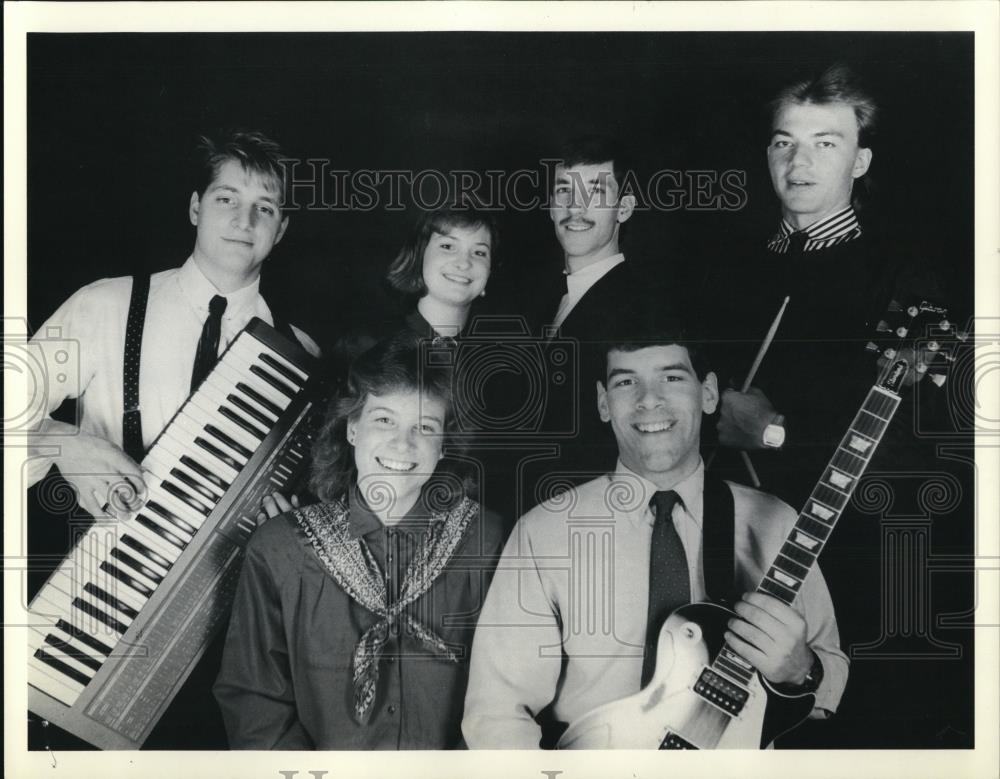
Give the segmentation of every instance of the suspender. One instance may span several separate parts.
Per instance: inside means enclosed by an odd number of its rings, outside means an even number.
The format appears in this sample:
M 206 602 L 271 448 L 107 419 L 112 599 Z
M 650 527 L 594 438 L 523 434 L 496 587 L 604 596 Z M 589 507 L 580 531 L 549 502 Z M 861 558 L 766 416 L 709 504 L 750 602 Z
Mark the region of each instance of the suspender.
M 134 276 L 126 326 L 123 371 L 123 449 L 135 462 L 140 462 L 146 453 L 143 443 L 139 391 L 141 349 L 150 282 L 150 276 Z M 299 343 L 289 323 L 273 314 L 274 328 L 290 339 L 294 343 Z
M 738 597 L 735 586 L 734 519 L 734 499 L 730 487 L 722 480 L 706 473 L 704 482 L 703 501 L 703 559 L 706 594 L 710 600 L 731 605 Z
M 134 276 L 126 327 L 123 370 L 123 450 L 136 462 L 141 461 L 145 453 L 143 446 L 139 390 L 140 356 L 150 282 L 150 276 Z

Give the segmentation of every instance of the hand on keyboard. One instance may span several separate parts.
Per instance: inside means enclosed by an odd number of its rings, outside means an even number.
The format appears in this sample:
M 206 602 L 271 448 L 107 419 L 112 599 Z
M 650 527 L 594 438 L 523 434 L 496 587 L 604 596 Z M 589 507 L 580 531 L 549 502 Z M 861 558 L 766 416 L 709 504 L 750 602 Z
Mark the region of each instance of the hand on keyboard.
M 110 514 L 122 519 L 141 507 L 146 493 L 140 467 L 117 446 L 100 437 L 81 432 L 66 424 L 67 434 L 48 439 L 46 444 L 57 443 L 61 452 L 54 460 L 62 476 L 75 488 L 80 506 L 93 516 L 98 517 Z
M 276 491 L 266 496 L 262 499 L 262 509 L 257 516 L 257 527 L 261 525 L 269 518 L 275 517 L 282 513 L 293 510 L 299 506 L 299 500 L 297 496 L 292 495 L 290 500 L 285 498 L 281 493 Z

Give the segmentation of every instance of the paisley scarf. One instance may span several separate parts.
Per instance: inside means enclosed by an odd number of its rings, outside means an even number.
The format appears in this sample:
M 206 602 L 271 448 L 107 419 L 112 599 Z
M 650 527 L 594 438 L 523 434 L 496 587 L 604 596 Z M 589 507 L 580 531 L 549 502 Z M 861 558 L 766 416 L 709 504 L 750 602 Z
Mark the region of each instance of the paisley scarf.
M 446 513 L 434 515 L 419 551 L 410 564 L 401 583 L 399 597 L 390 607 L 384 579 L 367 546 L 360 539 L 351 537 L 346 500 L 318 504 L 294 510 L 295 518 L 325 568 L 348 596 L 379 618 L 361 637 L 355 648 L 353 656 L 354 712 L 358 723 L 365 724 L 370 717 L 377 687 L 380 657 L 388 640 L 391 624 L 398 619 L 422 645 L 451 662 L 459 661 L 441 637 L 403 610 L 427 592 L 446 566 L 470 522 L 479 512 L 479 504 L 465 497 Z

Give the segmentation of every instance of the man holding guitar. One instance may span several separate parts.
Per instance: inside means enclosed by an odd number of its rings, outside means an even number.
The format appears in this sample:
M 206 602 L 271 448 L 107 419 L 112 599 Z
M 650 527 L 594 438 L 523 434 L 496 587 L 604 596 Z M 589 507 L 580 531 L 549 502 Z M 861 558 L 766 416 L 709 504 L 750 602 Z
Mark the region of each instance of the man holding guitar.
M 618 446 L 618 469 L 537 506 L 520 520 L 506 546 L 477 626 L 463 730 L 472 748 L 538 748 L 542 734 L 535 715 L 551 704 L 556 720 L 571 724 L 596 708 L 643 690 L 630 731 L 643 730 L 642 719 L 664 716 L 663 707 L 689 692 L 686 680 L 678 686 L 668 678 L 689 664 L 684 647 L 701 629 L 689 621 L 660 633 L 665 617 L 681 604 L 711 598 L 735 601 L 735 615 L 724 620 L 715 647 L 724 639 L 735 673 L 752 663 L 767 682 L 768 696 L 753 687 L 743 722 L 755 721 L 747 732 L 720 739 L 716 745 L 756 748 L 774 737 L 749 710 L 773 693 L 789 700 L 815 700 L 811 715 L 821 719 L 836 710 L 847 679 L 848 660 L 840 650 L 837 626 L 827 587 L 818 568 L 805 576 L 791 605 L 754 589 L 764 576 L 796 518 L 790 506 L 767 494 L 707 477 L 699 451 L 702 415 L 714 413 L 719 397 L 715 374 L 706 370 L 701 353 L 674 322 L 662 327 L 643 322 L 631 331 L 642 335 L 609 342 L 605 374 L 597 384 L 599 414 L 610 425 Z M 613 740 L 563 746 L 626 746 Z

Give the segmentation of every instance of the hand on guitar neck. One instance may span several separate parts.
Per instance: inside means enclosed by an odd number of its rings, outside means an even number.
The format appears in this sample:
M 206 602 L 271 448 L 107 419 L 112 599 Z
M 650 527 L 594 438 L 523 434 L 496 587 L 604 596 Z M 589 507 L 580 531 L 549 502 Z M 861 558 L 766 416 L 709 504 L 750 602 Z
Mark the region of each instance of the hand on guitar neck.
M 806 680 L 813 663 L 813 654 L 806 641 L 806 623 L 801 614 L 776 598 L 757 592 L 749 592 L 733 608 L 740 619 L 729 620 L 725 638 L 737 652 L 752 663 L 767 680 L 775 684 L 800 685 Z

